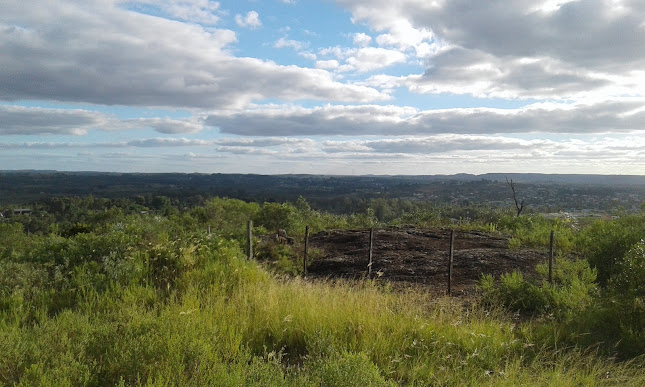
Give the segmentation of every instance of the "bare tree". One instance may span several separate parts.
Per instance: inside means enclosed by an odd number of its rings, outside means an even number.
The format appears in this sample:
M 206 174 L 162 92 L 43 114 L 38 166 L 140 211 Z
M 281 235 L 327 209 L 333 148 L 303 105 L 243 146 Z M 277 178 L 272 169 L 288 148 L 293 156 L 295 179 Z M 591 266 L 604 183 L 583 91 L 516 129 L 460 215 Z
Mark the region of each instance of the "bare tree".
M 524 208 L 524 200 L 522 200 L 518 202 L 517 195 L 515 187 L 515 184 L 512 179 L 510 181 L 507 177 L 506 180 L 507 183 L 511 189 L 515 206 L 517 211 L 516 216 L 519 217 L 521 213 Z

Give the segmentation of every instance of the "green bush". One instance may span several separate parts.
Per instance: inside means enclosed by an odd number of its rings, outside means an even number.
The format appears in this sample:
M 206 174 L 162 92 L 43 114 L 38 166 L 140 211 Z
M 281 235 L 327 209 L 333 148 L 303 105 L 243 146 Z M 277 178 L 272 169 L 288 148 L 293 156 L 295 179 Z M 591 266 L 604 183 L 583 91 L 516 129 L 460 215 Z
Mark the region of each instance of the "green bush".
M 645 349 L 645 240 L 641 240 L 630 249 L 622 260 L 617 263 L 615 273 L 608 284 L 609 292 L 612 299 L 612 308 L 619 323 L 622 340 L 621 344 L 623 351 L 633 354 L 642 353 Z
M 493 305 L 499 304 L 512 311 L 516 311 L 533 314 L 546 311 L 550 305 L 547 294 L 540 287 L 525 280 L 522 274 L 517 272 L 503 274 L 497 284 L 491 275 L 485 275 L 480 282 L 480 287 L 484 294 L 483 302 Z
M 203 207 L 198 207 L 191 210 L 191 214 L 200 224 L 204 232 L 209 226 L 212 233 L 225 238 L 238 238 L 242 239 L 246 234 L 247 224 L 248 220 L 254 219 L 258 214 L 260 207 L 257 203 L 247 203 L 241 200 L 222 198 L 214 198 L 206 202 Z
M 379 368 L 363 353 L 356 353 L 344 352 L 333 356 L 320 359 L 309 366 L 314 370 L 312 379 L 316 380 L 319 386 L 339 387 L 368 386 L 394 386 L 394 383 L 387 383 L 385 379 L 380 373 Z
M 596 221 L 582 231 L 578 239 L 578 249 L 583 256 L 587 258 L 592 267 L 596 268 L 598 273 L 598 280 L 601 285 L 605 286 L 613 275 L 617 272 L 616 265 L 620 263 L 625 255 L 645 234 L 645 216 L 641 215 L 632 215 L 623 217 L 610 221 Z
M 291 275 L 299 275 L 302 271 L 302 257 L 295 251 L 294 246 L 277 243 L 272 240 L 269 240 L 259 245 L 256 251 L 256 257 L 262 261 L 268 262 L 270 266 L 278 272 Z
M 264 203 L 254 219 L 254 224 L 264 227 L 269 233 L 277 232 L 278 229 L 285 229 L 289 235 L 303 234 L 305 226 L 301 215 L 295 206 L 289 203 Z
M 500 305 L 510 310 L 533 315 L 551 315 L 559 319 L 572 318 L 592 304 L 598 295 L 598 290 L 595 283 L 596 273 L 585 260 L 573 260 L 561 257 L 557 259 L 553 272 L 553 283 L 548 282 L 548 268 L 546 264 L 539 264 L 537 270 L 541 278 L 534 282 L 525 279 L 521 273 L 516 272 L 503 274 L 497 283 L 492 276 L 488 275 L 483 276 L 480 282 L 480 288 L 483 293 L 483 303 L 490 305 Z
M 540 215 L 513 216 L 508 215 L 500 217 L 494 225 L 497 230 L 508 234 L 512 237 L 511 242 L 513 247 L 536 247 L 541 248 L 549 246 L 551 230 L 555 235 L 555 248 L 561 252 L 571 252 L 575 250 L 575 232 L 570 221 L 559 219 L 547 219 Z

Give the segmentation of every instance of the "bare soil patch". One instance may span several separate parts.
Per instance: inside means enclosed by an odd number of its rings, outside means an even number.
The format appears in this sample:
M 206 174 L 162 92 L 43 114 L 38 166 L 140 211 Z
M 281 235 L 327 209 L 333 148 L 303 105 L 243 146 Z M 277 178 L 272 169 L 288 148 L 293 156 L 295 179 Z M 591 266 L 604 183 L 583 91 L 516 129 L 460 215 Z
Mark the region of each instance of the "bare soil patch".
M 447 288 L 450 229 L 422 229 L 410 227 L 374 228 L 372 277 L 379 281 L 386 281 L 397 287 L 421 286 L 434 293 L 445 293 Z M 490 274 L 497 277 L 506 272 L 519 271 L 529 277 L 536 276 L 535 268 L 538 263 L 547 261 L 547 250 L 525 249 L 509 249 L 508 238 L 499 234 L 474 231 L 456 231 L 455 240 L 453 270 L 453 294 L 466 296 L 475 294 L 477 283 L 483 274 Z M 369 238 L 369 229 L 365 230 L 333 230 L 320 232 L 310 237 L 310 246 L 321 250 L 321 255 L 312 262 L 308 269 L 308 276 L 315 278 L 334 278 L 357 279 L 365 278 L 367 273 Z

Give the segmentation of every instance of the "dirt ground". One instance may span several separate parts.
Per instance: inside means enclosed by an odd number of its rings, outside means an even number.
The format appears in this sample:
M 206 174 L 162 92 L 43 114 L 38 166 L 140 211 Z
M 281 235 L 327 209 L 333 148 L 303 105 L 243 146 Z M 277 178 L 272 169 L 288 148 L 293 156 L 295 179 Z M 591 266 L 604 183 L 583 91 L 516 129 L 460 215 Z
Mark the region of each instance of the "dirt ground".
M 434 293 L 445 294 L 447 289 L 450 236 L 450 229 L 420 229 L 409 227 L 374 229 L 372 278 L 378 281 L 390 281 L 394 287 L 420 286 Z M 491 274 L 496 277 L 507 272 L 520 271 L 527 276 L 536 276 L 535 267 L 538 262 L 545 262 L 548 258 L 547 250 L 508 249 L 508 239 L 500 235 L 474 231 L 457 231 L 455 236 L 452 289 L 453 295 L 464 296 L 475 295 L 476 285 L 482 274 Z M 310 236 L 309 242 L 311 247 L 319 250 L 319 254 L 308 267 L 308 276 L 312 278 L 335 278 L 358 279 L 365 278 L 367 274 L 369 235 L 369 230 L 330 230 Z

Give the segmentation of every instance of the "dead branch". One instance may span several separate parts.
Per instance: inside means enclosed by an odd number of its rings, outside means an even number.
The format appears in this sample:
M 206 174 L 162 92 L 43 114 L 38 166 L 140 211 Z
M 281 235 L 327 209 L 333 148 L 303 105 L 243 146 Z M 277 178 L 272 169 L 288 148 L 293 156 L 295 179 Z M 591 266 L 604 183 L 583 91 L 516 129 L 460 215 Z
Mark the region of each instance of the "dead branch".
M 506 181 L 512 191 L 513 198 L 515 205 L 517 211 L 516 216 L 519 217 L 521 213 L 524 208 L 524 200 L 522 200 L 518 202 L 517 196 L 515 188 L 515 184 L 512 179 L 510 180 L 506 177 Z

